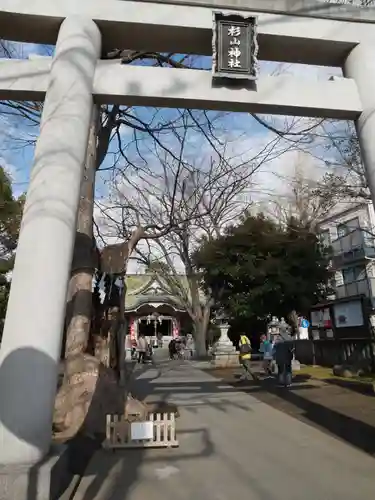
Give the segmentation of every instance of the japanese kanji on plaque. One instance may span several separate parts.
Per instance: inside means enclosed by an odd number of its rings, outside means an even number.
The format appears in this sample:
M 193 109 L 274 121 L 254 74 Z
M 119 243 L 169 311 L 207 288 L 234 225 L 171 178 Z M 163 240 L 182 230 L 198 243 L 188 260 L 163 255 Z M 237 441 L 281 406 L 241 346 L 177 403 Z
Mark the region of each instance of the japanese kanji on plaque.
M 243 17 L 239 15 L 226 15 L 219 12 L 214 12 L 213 45 L 213 75 L 218 77 L 237 78 L 245 78 L 253 80 L 257 77 L 257 59 L 256 59 L 258 47 L 256 37 L 256 17 Z

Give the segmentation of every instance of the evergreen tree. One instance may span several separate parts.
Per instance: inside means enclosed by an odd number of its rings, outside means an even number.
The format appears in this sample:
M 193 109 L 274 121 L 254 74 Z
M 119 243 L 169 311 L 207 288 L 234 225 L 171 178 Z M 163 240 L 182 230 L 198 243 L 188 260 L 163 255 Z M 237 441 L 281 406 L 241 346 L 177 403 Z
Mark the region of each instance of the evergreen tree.
M 217 305 L 224 308 L 233 320 L 244 319 L 251 321 L 265 319 L 272 314 L 287 317 L 293 310 L 305 315 L 312 305 L 324 299 L 327 293 L 327 284 L 330 277 L 329 256 L 326 249 L 321 244 L 316 234 L 296 220 L 291 219 L 287 225 L 280 225 L 262 215 L 245 217 L 237 226 L 230 227 L 225 235 L 209 242 L 203 242 L 195 257 L 196 266 L 201 271 L 204 287 L 214 293 Z
M 14 259 L 14 255 L 17 244 L 18 235 L 22 213 L 23 197 L 16 199 L 13 194 L 11 182 L 3 167 L 0 166 L 0 339 L 2 333 L 6 311 L 10 287 L 9 273 L 13 269 Z

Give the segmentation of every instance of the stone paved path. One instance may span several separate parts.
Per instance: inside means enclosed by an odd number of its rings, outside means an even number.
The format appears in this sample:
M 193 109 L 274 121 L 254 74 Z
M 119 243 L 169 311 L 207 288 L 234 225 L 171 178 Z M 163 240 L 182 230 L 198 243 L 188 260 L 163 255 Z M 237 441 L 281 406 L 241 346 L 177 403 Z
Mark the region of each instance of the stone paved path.
M 300 420 L 316 427 L 321 430 L 345 441 L 375 457 L 375 397 L 373 393 L 360 393 L 358 385 L 354 387 L 344 381 L 333 379 L 326 381 L 313 379 L 297 372 L 291 389 L 286 391 L 277 387 L 273 379 L 261 379 L 259 384 L 251 382 L 237 387 L 253 396 L 257 399 Z M 237 384 L 240 370 L 213 370 L 209 372 L 216 377 L 223 379 L 229 384 Z
M 73 500 L 236 500 L 240 499 L 259 500 L 367 500 L 373 497 L 375 489 L 375 460 L 364 453 L 280 411 L 186 363 L 182 365 L 174 362 L 145 371 L 137 381 L 137 392 L 147 397 L 148 401 L 168 401 L 178 405 L 180 414 L 177 424 L 180 448 L 172 450 L 131 450 L 113 453 L 102 451 L 94 456 Z

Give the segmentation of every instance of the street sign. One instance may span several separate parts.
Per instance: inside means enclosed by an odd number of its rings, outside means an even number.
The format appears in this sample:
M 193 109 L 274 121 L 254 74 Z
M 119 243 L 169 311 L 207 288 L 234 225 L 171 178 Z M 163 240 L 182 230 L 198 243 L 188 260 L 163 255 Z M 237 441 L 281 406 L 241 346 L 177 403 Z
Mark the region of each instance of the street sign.
M 248 17 L 239 15 L 227 15 L 220 12 L 214 12 L 213 45 L 213 76 L 221 78 L 256 80 L 258 69 L 257 57 L 258 47 L 256 33 L 256 17 L 252 16 Z
M 309 321 L 305 319 L 303 319 L 301 323 L 301 327 L 304 328 L 308 328 L 309 326 Z

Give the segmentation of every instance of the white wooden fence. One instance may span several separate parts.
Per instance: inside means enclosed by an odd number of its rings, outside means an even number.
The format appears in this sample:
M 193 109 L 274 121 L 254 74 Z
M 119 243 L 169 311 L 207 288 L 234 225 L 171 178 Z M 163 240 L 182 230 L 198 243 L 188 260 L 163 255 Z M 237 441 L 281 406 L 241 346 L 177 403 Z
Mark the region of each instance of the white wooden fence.
M 134 439 L 132 435 L 132 426 L 139 424 L 141 422 L 129 422 L 124 416 L 114 415 L 107 415 L 106 426 L 106 439 L 102 446 L 108 449 L 131 448 L 143 448 L 178 447 L 179 445 L 176 435 L 175 413 L 156 413 L 154 414 L 149 414 L 148 418 L 145 422 L 154 424 L 147 426 L 152 428 L 151 433 L 152 437 L 144 439 Z

